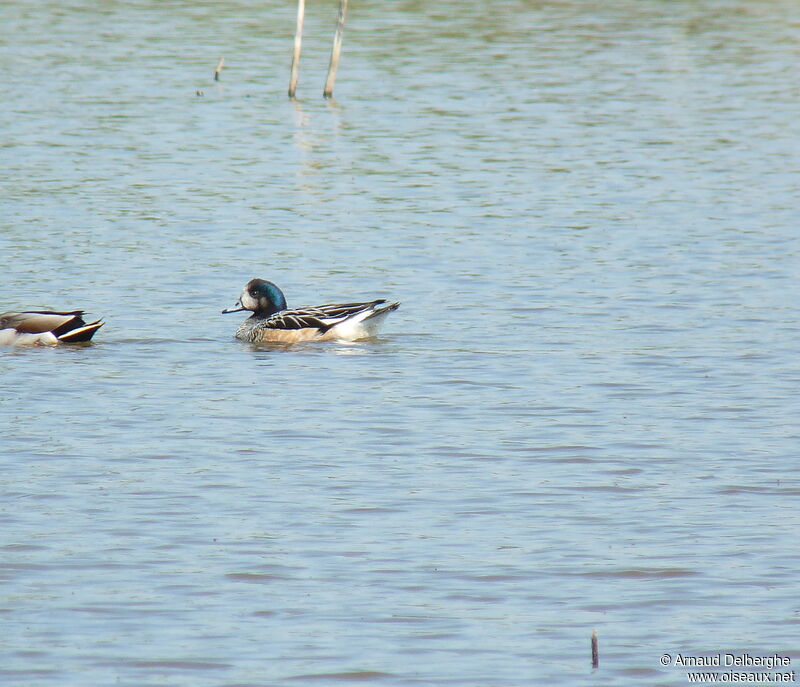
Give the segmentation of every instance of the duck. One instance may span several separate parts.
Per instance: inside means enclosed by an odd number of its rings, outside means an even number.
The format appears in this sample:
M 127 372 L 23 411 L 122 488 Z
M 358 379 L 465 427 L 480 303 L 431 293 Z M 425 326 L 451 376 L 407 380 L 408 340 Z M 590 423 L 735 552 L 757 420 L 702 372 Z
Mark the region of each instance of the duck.
M 270 342 L 291 343 L 306 341 L 355 341 L 376 336 L 379 328 L 386 316 L 400 306 L 399 302 L 389 303 L 384 299 L 362 302 L 322 305 L 288 310 L 286 298 L 280 288 L 272 282 L 254 277 L 247 283 L 235 305 L 222 311 L 226 313 L 252 311 L 252 315 L 240 325 L 234 336 L 239 340 L 252 343 Z
M 68 312 L 40 311 L 7 312 L 0 314 L 0 345 L 54 345 L 64 343 L 76 343 L 90 341 L 99 328 L 105 324 L 99 319 L 88 323 L 83 319 L 84 311 L 77 310 Z

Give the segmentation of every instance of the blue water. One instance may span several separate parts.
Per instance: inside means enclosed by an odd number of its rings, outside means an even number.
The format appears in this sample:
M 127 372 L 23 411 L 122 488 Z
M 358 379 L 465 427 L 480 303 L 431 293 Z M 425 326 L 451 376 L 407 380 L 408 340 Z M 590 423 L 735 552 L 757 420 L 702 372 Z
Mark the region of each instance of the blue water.
M 453 685 L 685 685 L 687 669 L 658 662 L 662 654 L 740 653 L 797 656 L 798 431 L 800 234 L 796 227 L 800 91 L 795 88 L 800 9 L 792 2 L 510 2 L 485 10 L 483 3 L 354 3 L 349 12 L 334 102 L 321 99 L 337 4 L 309 3 L 297 102 L 286 99 L 295 7 L 289 4 L 141 2 L 8 3 L 0 7 L 0 58 L 5 66 L 0 145 L 0 251 L 5 276 L 1 310 L 83 308 L 108 321 L 91 346 L 0 350 L 0 582 L 0 682 L 14 686 Z M 221 315 L 252 276 L 278 282 L 292 306 L 383 297 L 401 301 L 377 341 L 266 347 L 233 340 L 241 315 Z M 600 638 L 600 667 L 592 671 L 589 639 L 593 628 Z M 211 78 L 220 56 L 226 57 L 220 82 Z

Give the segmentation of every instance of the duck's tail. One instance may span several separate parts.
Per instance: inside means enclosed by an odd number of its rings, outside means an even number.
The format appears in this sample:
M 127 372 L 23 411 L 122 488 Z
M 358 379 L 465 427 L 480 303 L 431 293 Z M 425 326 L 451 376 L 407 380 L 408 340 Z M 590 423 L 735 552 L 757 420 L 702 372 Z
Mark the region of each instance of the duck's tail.
M 74 343 L 90 341 L 98 329 L 104 325 L 104 322 L 98 320 L 63 333 L 58 336 L 58 341 L 66 343 Z
M 399 308 L 400 304 L 399 302 L 395 302 L 388 305 L 381 307 L 376 307 L 366 315 L 362 321 L 369 320 L 375 318 L 381 318 L 393 311 Z
M 329 325 L 320 333 L 324 335 L 329 333 L 339 339 L 352 341 L 376 337 L 386 315 L 398 308 L 401 303 L 397 302 L 378 308 L 379 304 L 385 303 L 385 301 L 376 301 L 367 308 L 335 323 Z

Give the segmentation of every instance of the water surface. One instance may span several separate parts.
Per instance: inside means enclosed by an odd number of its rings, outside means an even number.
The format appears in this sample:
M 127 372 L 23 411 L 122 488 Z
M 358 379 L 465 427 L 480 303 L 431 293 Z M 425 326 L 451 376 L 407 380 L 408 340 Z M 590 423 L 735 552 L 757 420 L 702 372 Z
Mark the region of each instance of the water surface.
M 321 99 L 336 7 L 309 3 L 297 102 L 286 99 L 295 7 L 288 4 L 141 2 L 6 3 L 0 9 L 4 74 L 0 240 L 4 268 L 3 309 L 83 308 L 108 320 L 92 346 L 0 351 L 2 452 L 0 677 L 8 684 L 29 686 L 349 684 L 463 686 L 685 684 L 685 670 L 658 664 L 662 653 L 741 652 L 797 656 L 798 404 L 798 153 L 800 96 L 796 84 L 800 12 L 792 2 L 539 2 L 478 3 L 362 2 L 351 6 L 334 102 Z M 403 301 L 376 342 L 255 348 L 232 339 L 240 315 L 219 315 L 255 275 L 280 284 L 292 306 L 382 297 Z M 590 670 L 591 628 L 600 634 L 600 669 Z M 224 54 L 222 81 L 211 77 Z

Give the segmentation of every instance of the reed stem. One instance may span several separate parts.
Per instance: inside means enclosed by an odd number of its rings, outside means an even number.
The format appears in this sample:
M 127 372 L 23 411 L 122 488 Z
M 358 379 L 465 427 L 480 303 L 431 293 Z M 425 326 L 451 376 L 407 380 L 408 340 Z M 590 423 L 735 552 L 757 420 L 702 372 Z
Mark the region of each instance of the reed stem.
M 331 98 L 332 96 L 341 50 L 343 32 L 347 7 L 347 0 L 340 0 L 338 15 L 337 25 L 330 61 L 328 73 L 323 93 L 325 98 Z
M 302 35 L 305 7 L 305 0 L 298 0 L 297 23 L 291 69 L 290 82 L 288 92 L 289 98 L 294 99 L 296 93 L 298 78 L 299 61 L 301 51 Z

